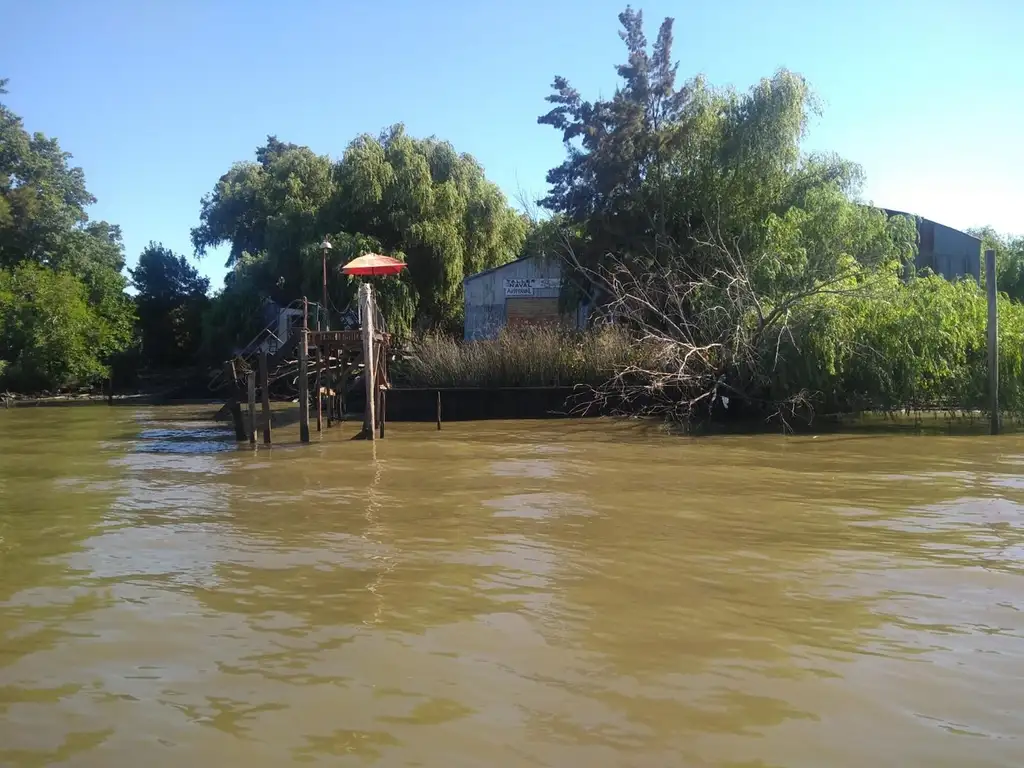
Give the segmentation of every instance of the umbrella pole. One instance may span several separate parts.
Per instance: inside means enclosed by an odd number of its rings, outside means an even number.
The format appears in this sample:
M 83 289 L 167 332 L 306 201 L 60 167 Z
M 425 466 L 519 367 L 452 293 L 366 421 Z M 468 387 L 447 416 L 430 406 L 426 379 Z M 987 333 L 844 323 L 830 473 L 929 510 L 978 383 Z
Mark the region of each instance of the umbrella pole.
M 374 301 L 371 284 L 364 282 L 359 289 L 359 297 L 364 364 L 364 377 L 366 400 L 364 414 L 363 433 L 365 437 L 371 440 L 376 440 L 376 424 L 375 409 L 376 399 L 374 333 Z

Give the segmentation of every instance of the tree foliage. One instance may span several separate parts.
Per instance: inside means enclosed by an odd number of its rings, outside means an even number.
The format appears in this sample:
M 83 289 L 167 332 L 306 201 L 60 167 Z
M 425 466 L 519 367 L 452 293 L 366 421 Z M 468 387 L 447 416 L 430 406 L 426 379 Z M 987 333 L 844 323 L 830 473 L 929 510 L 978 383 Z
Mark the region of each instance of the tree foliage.
M 393 331 L 408 331 L 414 323 L 451 328 L 461 319 L 463 277 L 517 257 L 526 233 L 526 221 L 509 207 L 505 198 L 474 159 L 438 139 L 412 139 L 400 124 L 378 136 L 357 136 L 337 163 L 308 149 L 271 138 L 256 153 L 256 162 L 236 163 L 203 200 L 200 224 L 191 234 L 198 255 L 217 245 L 229 244 L 228 265 L 233 271 L 219 300 L 246 312 L 255 297 L 286 304 L 304 295 L 315 301 L 320 296 L 322 275 L 321 241 L 327 236 L 333 247 L 328 254 L 328 301 L 337 312 L 349 304 L 355 295 L 355 282 L 340 274 L 341 264 L 371 250 L 392 255 L 409 263 L 403 277 L 379 282 L 380 302 Z
M 4 351 L 4 382 L 15 390 L 30 391 L 61 388 L 98 379 L 107 373 L 103 359 L 128 340 L 100 316 L 90 304 L 88 290 L 82 281 L 69 272 L 53 270 L 25 261 L 12 269 L 0 270 L 0 346 Z
M 1000 233 L 990 226 L 969 230 L 969 233 L 982 240 L 982 250 L 993 249 L 996 255 L 997 289 L 1016 302 L 1024 302 L 1024 235 L 1013 236 Z
M 186 259 L 159 244 L 151 242 L 141 254 L 135 268 L 129 271 L 137 292 L 138 330 L 141 342 L 143 360 L 153 368 L 169 368 L 186 366 L 193 362 L 201 343 L 203 313 L 208 303 L 209 280 L 199 275 Z
M 744 92 L 712 86 L 699 76 L 679 85 L 672 55 L 673 21 L 665 19 L 650 49 L 644 34 L 642 13 L 628 8 L 619 16 L 627 61 L 617 68 L 622 82 L 610 98 L 586 101 L 563 76 L 554 79 L 551 110 L 537 119 L 562 133 L 566 159 L 548 173 L 549 193 L 540 203 L 555 214 L 567 263 L 588 300 L 597 303 L 605 317 L 630 330 L 644 354 L 619 370 L 598 394 L 685 422 L 728 407 L 730 413 L 787 418 L 827 411 L 924 406 L 980 407 L 984 402 L 984 298 L 977 284 L 909 277 L 905 268 L 916 252 L 916 228 L 908 218 L 888 215 L 859 199 L 863 173 L 858 166 L 833 155 L 808 155 L 800 148 L 809 120 L 818 110 L 805 79 L 783 69 Z M 1004 367 L 1009 407 L 1024 413 L 1019 384 L 1024 311 L 1004 299 L 1000 306 L 1008 358 Z M 1018 241 L 1001 240 L 1000 283 L 1013 294 L 1020 279 Z
M 89 383 L 106 374 L 106 362 L 132 342 L 133 305 L 125 294 L 124 260 L 120 229 L 105 222 L 90 222 L 85 209 L 95 200 L 87 190 L 83 170 L 70 165 L 71 155 L 62 150 L 57 140 L 40 133 L 28 134 L 20 117 L 0 102 L 0 281 L 3 285 L 0 357 L 6 364 L 0 372 L 7 387 L 50 388 Z
M 987 345 L 987 299 L 982 288 L 969 279 L 951 282 L 934 275 L 905 282 L 890 273 L 874 283 L 870 292 L 858 292 L 842 297 L 821 295 L 809 303 L 792 325 L 800 330 L 786 349 L 793 378 L 820 394 L 819 408 L 831 413 L 865 410 L 895 410 L 911 408 L 985 409 L 988 398 Z M 1000 395 L 1004 409 L 1021 417 L 1024 410 L 1024 306 L 1003 295 L 999 297 Z M 782 396 L 789 382 L 784 375 L 776 378 L 777 396 Z

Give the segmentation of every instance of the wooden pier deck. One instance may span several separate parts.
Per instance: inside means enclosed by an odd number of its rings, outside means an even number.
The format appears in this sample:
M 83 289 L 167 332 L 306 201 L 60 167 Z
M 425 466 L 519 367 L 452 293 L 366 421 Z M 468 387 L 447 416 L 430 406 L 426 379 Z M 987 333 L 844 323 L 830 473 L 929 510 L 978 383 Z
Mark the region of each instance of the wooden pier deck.
M 274 384 L 295 382 L 298 390 L 300 442 L 310 442 L 310 411 L 314 410 L 316 430 L 320 432 L 342 420 L 346 412 L 346 401 L 362 380 L 366 398 L 361 436 L 372 440 L 384 434 L 386 390 L 390 385 L 388 366 L 391 335 L 374 329 L 375 306 L 371 286 L 363 284 L 359 292 L 361 328 L 356 330 L 314 330 L 304 327 L 296 331 L 297 342 L 284 348 L 272 359 L 264 348 L 255 356 L 259 360 L 237 358 L 224 364 L 229 388 L 228 399 L 223 409 L 231 414 L 237 439 L 255 445 L 257 441 L 258 422 L 262 422 L 262 442 L 268 446 L 272 443 L 270 392 Z M 247 403 L 247 418 L 243 418 L 242 403 Z M 261 418 L 257 418 L 257 398 L 260 402 Z

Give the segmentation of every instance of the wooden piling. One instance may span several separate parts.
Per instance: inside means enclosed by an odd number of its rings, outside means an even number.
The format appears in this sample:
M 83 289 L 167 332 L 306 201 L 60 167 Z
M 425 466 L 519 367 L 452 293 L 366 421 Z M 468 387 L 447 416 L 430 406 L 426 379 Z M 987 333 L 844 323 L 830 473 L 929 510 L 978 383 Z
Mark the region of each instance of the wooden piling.
M 342 373 L 343 372 L 339 371 L 334 373 L 333 382 L 332 411 L 334 415 L 334 420 L 340 423 L 342 419 L 341 400 L 341 388 L 343 384 Z
M 373 441 L 376 436 L 375 402 L 376 398 L 376 375 L 374 351 L 374 304 L 372 292 L 372 286 L 368 283 L 363 283 L 359 289 L 359 301 L 363 347 L 365 395 L 366 402 L 363 428 L 364 436 Z
M 985 250 L 985 262 L 988 311 L 987 328 L 988 364 L 989 371 L 991 435 L 997 435 L 1000 431 L 1000 420 L 998 390 L 999 380 L 997 287 L 995 250 Z
M 225 375 L 229 383 L 229 394 L 228 407 L 231 414 L 237 442 L 243 442 L 247 439 L 242 415 L 237 375 L 235 368 L 234 363 L 229 361 L 225 365 Z
M 300 441 L 304 443 L 310 443 L 309 421 L 308 376 L 308 331 L 304 328 L 300 331 L 299 350 L 299 370 L 298 374 L 299 394 L 299 413 Z
M 235 396 L 230 401 L 230 409 L 237 442 L 244 442 L 246 439 L 245 426 L 241 406 L 239 399 Z
M 259 358 L 259 370 L 263 424 L 263 443 L 270 446 L 272 442 L 271 421 L 271 414 L 269 394 L 269 375 L 267 353 L 265 349 L 262 349 Z
M 338 420 L 342 421 L 346 412 L 345 395 L 345 391 L 349 376 L 349 365 L 347 359 L 345 363 L 341 368 L 338 385 Z
M 441 395 L 440 391 L 437 391 L 436 406 L 436 427 L 439 432 L 442 427 L 442 416 Z
M 321 345 L 318 343 L 316 350 L 316 365 L 315 384 L 314 384 L 316 395 L 316 431 L 319 433 L 323 431 L 323 357 Z
M 325 381 L 326 393 L 324 397 L 326 398 L 326 425 L 329 430 L 334 422 L 334 388 L 333 383 L 336 376 L 331 366 L 331 357 L 330 346 L 326 347 L 325 356 L 327 368 L 326 367 Z
M 380 403 L 380 425 L 379 429 L 380 437 L 384 438 L 385 433 L 386 411 L 386 390 L 381 390 L 380 395 L 381 402 Z
M 249 442 L 252 447 L 256 445 L 257 426 L 256 421 L 256 372 L 250 369 L 247 373 L 248 416 L 249 417 L 248 426 L 248 432 Z

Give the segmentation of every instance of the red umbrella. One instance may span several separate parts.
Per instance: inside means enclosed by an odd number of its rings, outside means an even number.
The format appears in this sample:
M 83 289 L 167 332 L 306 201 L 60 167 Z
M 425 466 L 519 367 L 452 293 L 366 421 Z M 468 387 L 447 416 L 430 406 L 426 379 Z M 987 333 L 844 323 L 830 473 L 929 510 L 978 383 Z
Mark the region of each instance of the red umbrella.
M 342 272 L 349 275 L 364 276 L 396 275 L 407 265 L 403 262 L 384 255 L 368 253 L 349 262 L 342 267 Z

